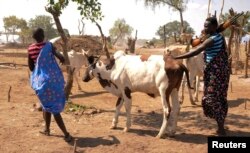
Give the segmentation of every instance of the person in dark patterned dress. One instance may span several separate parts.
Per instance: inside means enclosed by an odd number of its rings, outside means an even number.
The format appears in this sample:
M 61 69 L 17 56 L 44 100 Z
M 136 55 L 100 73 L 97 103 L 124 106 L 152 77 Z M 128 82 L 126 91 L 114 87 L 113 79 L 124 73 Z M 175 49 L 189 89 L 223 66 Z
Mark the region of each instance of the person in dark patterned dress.
M 227 95 L 229 79 L 230 75 L 228 61 L 228 57 L 226 49 L 226 43 L 224 37 L 220 34 L 216 32 L 218 25 L 217 19 L 214 17 L 210 17 L 206 19 L 204 25 L 204 29 L 205 33 L 211 36 L 196 48 L 189 52 L 179 56 L 175 57 L 175 59 L 180 59 L 187 58 L 195 56 L 204 51 L 204 63 L 205 61 L 204 70 L 204 94 L 202 100 L 202 105 L 205 116 L 215 119 L 217 122 L 218 127 L 217 134 L 220 135 L 226 135 L 224 125 L 225 119 L 227 115 L 228 110 Z
M 63 111 L 66 101 L 64 91 L 64 80 L 63 75 L 56 61 L 54 55 L 63 63 L 64 62 L 64 58 L 60 53 L 56 51 L 51 42 L 44 42 L 44 32 L 42 28 L 37 28 L 33 33 L 32 37 L 36 40 L 36 43 L 30 45 L 28 49 L 28 62 L 29 68 L 32 73 L 30 79 L 31 87 L 36 93 L 40 101 L 43 111 L 43 115 L 45 122 L 45 127 L 44 131 L 40 131 L 40 133 L 50 136 L 50 131 L 51 115 L 52 113 L 57 124 L 64 134 L 64 140 L 69 143 L 72 139 L 72 137 L 66 129 L 62 118 L 60 113 Z

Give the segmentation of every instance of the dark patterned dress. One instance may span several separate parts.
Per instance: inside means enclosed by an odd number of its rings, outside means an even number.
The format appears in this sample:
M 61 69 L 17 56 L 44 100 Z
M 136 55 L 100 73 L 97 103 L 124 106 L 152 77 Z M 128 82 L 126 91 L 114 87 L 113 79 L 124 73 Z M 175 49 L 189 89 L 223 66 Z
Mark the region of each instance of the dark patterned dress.
M 202 99 L 202 105 L 204 112 L 204 114 L 208 117 L 212 118 L 219 122 L 224 120 L 227 115 L 228 110 L 227 95 L 229 79 L 230 76 L 228 62 L 228 56 L 224 46 L 224 41 L 223 37 L 219 34 L 214 35 L 210 38 L 212 38 L 214 42 L 214 46 L 210 47 L 211 48 L 206 49 L 204 59 L 205 63 L 204 72 L 204 95 Z

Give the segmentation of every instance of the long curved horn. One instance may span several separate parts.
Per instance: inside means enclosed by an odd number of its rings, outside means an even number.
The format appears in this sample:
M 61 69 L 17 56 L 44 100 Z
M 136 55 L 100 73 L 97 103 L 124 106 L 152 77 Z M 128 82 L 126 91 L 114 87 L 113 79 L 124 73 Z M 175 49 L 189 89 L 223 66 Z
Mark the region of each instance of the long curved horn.
M 101 34 L 103 46 L 102 50 L 106 53 L 107 58 L 110 59 L 110 55 L 108 50 L 106 42 L 106 38 L 103 33 L 102 30 L 101 26 L 96 22 L 95 22 L 97 27 L 98 27 L 99 30 Z

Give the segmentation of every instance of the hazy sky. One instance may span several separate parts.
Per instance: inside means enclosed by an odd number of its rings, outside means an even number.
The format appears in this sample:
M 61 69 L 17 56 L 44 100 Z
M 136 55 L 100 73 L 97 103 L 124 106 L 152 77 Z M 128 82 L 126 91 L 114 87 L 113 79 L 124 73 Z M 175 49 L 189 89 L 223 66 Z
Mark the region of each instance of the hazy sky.
M 162 6 L 155 9 L 154 11 L 150 8 L 145 8 L 143 1 L 129 0 L 98 0 L 101 2 L 103 15 L 105 16 L 102 21 L 99 21 L 100 26 L 101 25 L 105 35 L 108 35 L 108 30 L 112 27 L 115 20 L 119 18 L 124 18 L 129 25 L 138 30 L 138 38 L 144 38 L 151 39 L 152 37 L 156 37 L 155 34 L 159 26 L 171 21 L 176 20 L 180 21 L 179 13 L 173 11 L 167 6 Z M 27 22 L 30 18 L 34 18 L 37 15 L 51 15 L 44 10 L 44 6 L 47 4 L 47 0 L 0 0 L 0 31 L 3 31 L 3 18 L 11 15 L 15 15 L 19 18 L 23 18 L 27 20 Z M 198 35 L 203 27 L 203 23 L 207 15 L 207 8 L 208 0 L 189 0 L 187 10 L 183 14 L 184 20 L 188 21 L 193 28 Z M 78 34 L 78 19 L 81 19 L 79 11 L 77 11 L 76 7 L 73 3 L 69 3 L 71 4 L 65 9 L 60 17 L 63 27 L 69 30 L 70 34 Z M 250 11 L 250 0 L 225 0 L 225 4 L 223 12 L 228 12 L 229 8 L 233 7 L 237 12 L 246 11 Z M 99 35 L 99 31 L 95 25 L 88 21 L 85 21 L 86 25 L 85 32 L 87 34 Z M 216 9 L 218 15 L 222 4 L 222 0 L 212 0 L 211 10 L 212 14 Z

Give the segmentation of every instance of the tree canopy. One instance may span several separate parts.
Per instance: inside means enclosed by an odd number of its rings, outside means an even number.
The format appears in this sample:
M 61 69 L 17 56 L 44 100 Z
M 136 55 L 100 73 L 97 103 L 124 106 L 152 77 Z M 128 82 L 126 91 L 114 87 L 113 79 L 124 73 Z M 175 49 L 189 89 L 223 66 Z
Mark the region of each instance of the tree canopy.
M 169 22 L 165 24 L 165 34 L 166 38 L 174 37 L 174 35 L 179 36 L 181 34 L 180 31 L 180 24 L 181 24 L 180 22 L 175 20 L 176 21 Z M 192 27 L 190 27 L 189 23 L 186 21 L 184 21 L 184 26 L 186 33 L 194 34 L 194 31 Z M 156 33 L 156 35 L 157 35 L 162 39 L 164 39 L 164 25 L 163 25 L 159 27 Z
M 43 28 L 45 33 L 46 39 L 50 39 L 55 37 L 59 34 L 57 34 L 57 30 L 53 27 L 54 23 L 52 18 L 49 16 L 43 15 L 40 15 L 36 16 L 36 17 L 29 20 L 29 26 L 31 29 L 35 29 L 35 28 L 39 27 Z
M 126 36 L 130 36 L 133 30 L 133 28 L 129 25 L 126 23 L 125 19 L 117 19 L 114 23 L 113 27 L 109 30 L 109 32 L 110 36 L 113 41 L 113 45 L 114 44 L 120 39 L 124 39 Z
M 186 32 L 184 26 L 184 21 L 182 13 L 184 12 L 186 8 L 186 4 L 188 3 L 188 0 L 143 0 L 146 7 L 150 7 L 153 9 L 155 9 L 156 6 L 164 5 L 163 6 L 167 5 L 175 11 L 178 11 L 180 15 L 180 23 L 182 23 L 178 26 L 180 26 L 180 33 Z
M 6 33 L 11 33 L 13 36 L 13 42 L 14 40 L 14 35 L 18 34 L 18 32 L 19 32 L 23 29 L 27 29 L 27 23 L 24 19 L 20 18 L 18 18 L 15 16 L 7 16 L 9 17 L 4 17 L 3 20 L 4 26 Z M 6 35 L 7 37 L 7 34 Z
M 101 3 L 98 2 L 98 0 L 48 0 L 48 2 L 47 11 L 51 13 L 54 12 L 54 15 L 60 16 L 60 13 L 61 15 L 63 9 L 67 7 L 70 1 L 74 2 L 76 3 L 78 7 L 76 8 L 79 10 L 82 17 L 92 21 L 93 22 L 97 20 L 101 20 L 103 17 L 101 10 Z

